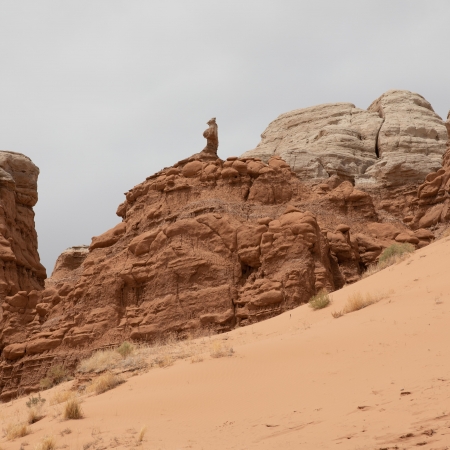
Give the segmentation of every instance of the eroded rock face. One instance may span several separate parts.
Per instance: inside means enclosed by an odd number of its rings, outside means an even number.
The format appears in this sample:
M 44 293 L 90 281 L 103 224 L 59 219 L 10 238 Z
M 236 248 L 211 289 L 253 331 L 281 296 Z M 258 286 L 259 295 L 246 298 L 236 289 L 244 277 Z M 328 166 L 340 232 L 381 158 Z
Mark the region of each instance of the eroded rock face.
M 85 245 L 75 246 L 69 248 L 59 255 L 55 264 L 51 277 L 47 282 L 47 286 L 52 283 L 60 283 L 63 281 L 68 281 L 80 271 L 81 266 L 89 253 L 89 246 Z M 114 243 L 118 240 L 111 242 Z
M 450 215 L 450 145 L 447 145 L 447 150 L 443 157 L 443 166 L 436 171 L 428 174 L 425 179 L 424 183 L 419 186 L 417 190 L 417 195 L 413 202 L 413 206 L 411 209 L 411 214 L 407 216 L 405 221 L 414 229 L 434 227 L 440 224 L 449 223 Z M 447 129 L 450 129 L 450 121 L 448 118 L 446 124 Z
M 279 155 L 287 162 L 296 173 L 304 179 L 325 178 L 336 174 L 345 178 L 352 179 L 359 174 L 363 174 L 368 167 L 376 162 L 376 142 L 378 133 L 383 120 L 378 113 L 366 111 L 356 108 L 352 103 L 337 103 L 320 105 L 293 111 L 280 115 L 275 121 L 271 122 L 262 135 L 262 140 L 254 150 L 244 153 L 243 157 L 255 156 L 267 162 L 272 155 Z
M 368 234 L 367 223 L 377 223 L 378 217 L 371 196 L 336 176 L 329 178 L 325 184 L 311 185 L 300 180 L 285 161 L 277 156 L 270 158 L 267 164 L 256 158 L 229 158 L 225 161 L 198 154 L 152 176 L 129 191 L 116 213 L 123 221 L 101 235 L 93 238 L 90 247 L 72 247 L 59 257 L 45 290 L 21 291 L 6 299 L 9 310 L 6 320 L 27 323 L 21 328 L 7 327 L 3 332 L 0 371 L 0 398 L 8 399 L 20 390 L 25 393 L 39 389 L 39 379 L 43 377 L 51 364 L 63 360 L 68 368 L 74 367 L 78 359 L 95 349 L 129 339 L 151 342 L 170 333 L 180 338 L 199 331 L 221 332 L 271 317 L 305 302 L 322 288 L 331 291 L 358 279 L 363 269 L 375 260 L 384 247 L 395 241 L 396 236 L 409 230 L 403 224 L 397 224 L 396 232 L 379 237 Z
M 385 93 L 368 107 L 368 111 L 376 112 L 384 119 L 378 135 L 377 146 L 380 159 L 366 171 L 366 175 L 384 186 L 399 186 L 408 183 L 422 182 L 428 173 L 438 170 L 442 164 L 442 156 L 445 152 L 448 136 L 446 127 L 442 120 L 433 110 L 429 102 L 418 94 L 407 91 L 392 90 Z
M 5 297 L 14 295 L 21 291 L 29 292 L 34 289 L 43 289 L 46 273 L 45 268 L 41 265 L 37 248 L 37 235 L 35 230 L 33 206 L 37 203 L 37 179 L 40 171 L 27 156 L 21 154 L 7 151 L 0 151 L 0 298 L 4 301 Z
M 352 181 L 357 187 L 365 190 L 396 187 L 423 182 L 428 173 L 438 170 L 442 164 L 442 156 L 445 151 L 448 134 L 444 122 L 433 110 L 430 104 L 421 95 L 403 90 L 393 90 L 385 93 L 371 104 L 367 111 L 356 108 L 353 104 L 347 103 L 326 104 L 293 111 L 283 114 L 270 124 L 262 135 L 261 141 L 255 149 L 245 153 L 241 156 L 256 156 L 266 161 L 273 155 L 280 155 L 302 179 L 326 179 L 334 175 Z
M 37 284 L 10 288 L 3 304 L 0 371 L 0 399 L 39 390 L 39 381 L 53 363 L 63 362 L 70 369 L 83 357 L 94 350 L 130 339 L 151 342 L 171 333 L 182 338 L 198 331 L 221 332 L 268 318 L 306 302 L 322 288 L 332 291 L 359 279 L 362 272 L 377 260 L 384 248 L 396 242 L 408 242 L 419 248 L 429 244 L 435 237 L 434 226 L 449 220 L 450 186 L 447 161 L 441 168 L 442 146 L 448 131 L 423 98 L 407 91 L 390 91 L 378 99 L 366 112 L 348 104 L 323 105 L 282 115 L 268 127 L 259 146 L 241 158 L 218 159 L 213 151 L 201 152 L 151 176 L 128 192 L 125 200 L 116 211 L 122 222 L 92 239 L 90 247 L 74 247 L 62 253 L 43 291 L 36 274 Z M 30 202 L 33 196 L 21 187 L 20 198 Z M 436 165 L 437 170 L 429 174 L 423 173 Z M 8 175 L 4 175 L 6 186 L 11 187 Z

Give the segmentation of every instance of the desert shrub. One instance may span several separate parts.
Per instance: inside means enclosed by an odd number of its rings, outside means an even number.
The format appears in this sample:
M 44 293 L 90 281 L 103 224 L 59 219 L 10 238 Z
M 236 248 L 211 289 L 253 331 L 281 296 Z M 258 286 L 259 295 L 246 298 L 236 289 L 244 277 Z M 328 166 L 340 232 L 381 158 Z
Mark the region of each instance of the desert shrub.
M 309 305 L 312 309 L 316 310 L 324 308 L 328 306 L 331 302 L 328 292 L 324 289 L 322 289 L 315 295 L 309 300 Z
M 26 403 L 26 406 L 29 408 L 43 406 L 44 402 L 45 404 L 46 399 L 42 398 L 40 394 L 40 393 L 36 396 L 31 395 Z
M 71 398 L 66 402 L 64 410 L 64 419 L 69 420 L 75 420 L 80 419 L 84 417 L 79 399 L 75 398 Z
M 395 243 L 386 248 L 381 254 L 379 258 L 379 263 L 384 263 L 392 258 L 399 257 L 406 254 L 412 253 L 416 249 L 413 245 L 409 243 Z
M 40 388 L 43 390 L 47 390 L 53 387 L 53 383 L 51 379 L 48 377 L 46 377 L 40 380 Z
M 57 365 L 50 368 L 46 375 L 46 377 L 41 380 L 40 383 L 41 388 L 44 390 L 48 389 L 68 379 L 68 373 L 62 365 Z
M 75 396 L 74 392 L 67 390 L 63 390 L 65 391 L 60 391 L 55 393 L 51 398 L 50 401 L 50 405 L 54 405 L 59 404 L 65 402 L 71 398 Z
M 234 352 L 233 348 L 217 340 L 213 342 L 210 354 L 211 357 L 216 358 L 232 356 Z
M 17 438 L 23 437 L 29 434 L 30 430 L 27 423 L 23 423 L 8 424 L 4 430 L 6 439 L 9 440 L 13 440 Z
M 94 392 L 98 395 L 102 393 L 112 389 L 124 382 L 124 380 L 119 376 L 110 372 L 107 372 L 94 379 L 90 385 L 88 389 L 89 392 Z
M 116 350 L 124 359 L 126 358 L 134 352 L 135 348 L 135 346 L 127 341 L 123 342 Z
M 370 266 L 362 276 L 363 279 L 374 274 L 392 265 L 402 261 L 412 253 L 415 249 L 414 245 L 407 243 L 395 243 L 385 249 L 381 254 L 377 263 Z
M 35 450 L 55 450 L 56 448 L 56 441 L 54 437 L 55 436 L 46 436 L 36 445 Z
M 341 310 L 339 311 L 334 311 L 331 313 L 333 318 L 338 318 L 343 316 L 344 314 L 345 313 Z

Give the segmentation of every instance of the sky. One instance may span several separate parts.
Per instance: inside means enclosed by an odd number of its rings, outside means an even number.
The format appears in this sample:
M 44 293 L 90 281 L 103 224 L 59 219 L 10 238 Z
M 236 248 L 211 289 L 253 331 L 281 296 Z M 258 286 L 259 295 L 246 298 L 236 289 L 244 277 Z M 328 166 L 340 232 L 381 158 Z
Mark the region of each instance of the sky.
M 119 0 L 0 0 L 0 149 L 25 153 L 41 169 L 38 183 L 39 201 L 34 210 L 41 260 L 50 276 L 59 253 L 74 245 L 90 244 L 91 238 L 116 225 L 121 220 L 114 214 L 126 192 L 150 175 L 201 150 L 206 145 L 202 134 L 210 117 L 218 117 L 220 157 L 237 156 L 257 145 L 266 126 L 281 113 L 318 104 L 345 101 L 363 109 L 388 89 L 405 89 L 420 93 L 431 103 L 437 113 L 445 118 L 450 108 L 449 0 L 227 0 Z

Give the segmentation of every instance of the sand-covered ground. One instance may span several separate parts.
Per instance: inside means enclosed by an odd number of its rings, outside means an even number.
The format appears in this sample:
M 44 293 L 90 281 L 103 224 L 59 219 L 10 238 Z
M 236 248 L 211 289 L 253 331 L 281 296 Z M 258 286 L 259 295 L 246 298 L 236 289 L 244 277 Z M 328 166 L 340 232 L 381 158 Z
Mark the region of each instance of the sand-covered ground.
M 450 237 L 415 252 L 409 259 L 332 294 L 332 305 L 322 310 L 314 311 L 306 305 L 264 322 L 203 340 L 205 350 L 202 361 L 193 364 L 190 357 L 165 368 L 152 368 L 148 372 L 127 378 L 126 382 L 104 394 L 82 396 L 85 418 L 78 420 L 62 420 L 63 404 L 52 406 L 46 401 L 46 417 L 30 426 L 30 435 L 11 441 L 1 438 L 0 447 L 4 450 L 33 449 L 47 435 L 53 435 L 57 447 L 77 450 L 117 448 L 168 449 L 408 449 L 413 448 L 450 449 Z M 384 296 L 378 303 L 335 319 L 330 312 L 341 310 L 351 294 L 356 292 Z M 24 398 L 0 405 L 1 427 L 21 418 L 27 409 Z M 234 355 L 212 359 L 208 349 L 217 348 L 216 341 L 233 348 Z M 42 393 L 49 400 L 56 390 L 69 389 L 71 381 Z M 142 443 L 137 442 L 142 426 L 147 428 Z

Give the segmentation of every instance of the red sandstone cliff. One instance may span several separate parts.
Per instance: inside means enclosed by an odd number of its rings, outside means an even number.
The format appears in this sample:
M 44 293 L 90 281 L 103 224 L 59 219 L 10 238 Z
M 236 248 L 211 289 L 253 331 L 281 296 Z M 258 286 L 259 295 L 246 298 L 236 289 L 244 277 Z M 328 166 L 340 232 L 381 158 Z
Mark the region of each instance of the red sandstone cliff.
M 366 268 L 377 259 L 383 249 L 394 242 L 408 242 L 420 247 L 427 245 L 435 236 L 427 227 L 446 220 L 447 185 L 446 168 L 428 176 L 424 186 L 418 188 L 418 170 L 400 185 L 393 171 L 392 159 L 403 158 L 403 170 L 416 160 L 385 148 L 381 161 L 376 154 L 376 133 L 357 120 L 358 132 L 325 123 L 326 130 L 317 132 L 318 139 L 326 138 L 319 149 L 337 169 L 313 178 L 298 177 L 299 166 L 291 167 L 276 154 L 269 157 L 266 164 L 253 154 L 221 161 L 210 151 L 204 151 L 159 172 L 130 190 L 116 212 L 122 221 L 100 236 L 93 238 L 90 247 L 74 247 L 61 254 L 44 291 L 38 291 L 40 284 L 10 291 L 4 303 L 0 368 L 0 399 L 7 399 L 19 393 L 37 390 L 50 365 L 60 361 L 72 369 L 80 358 L 95 349 L 128 339 L 152 341 L 170 333 L 182 338 L 199 330 L 219 332 L 271 317 L 305 302 L 320 289 L 334 290 L 357 280 Z M 384 108 L 382 122 L 372 114 L 358 113 L 378 126 L 389 124 L 382 145 L 389 146 L 396 104 L 404 101 L 395 93 L 379 99 L 377 109 Z M 376 183 L 356 182 L 365 175 L 360 171 L 352 175 L 353 165 L 358 159 L 386 168 Z M 436 152 L 441 151 L 440 125 L 426 103 L 413 96 L 406 99 L 418 102 L 431 126 L 439 126 L 432 162 L 421 156 L 421 172 L 429 164 L 436 166 Z M 346 136 L 350 136 L 355 157 L 339 159 L 330 149 L 338 133 L 340 146 L 349 145 Z M 416 140 L 405 138 L 421 155 L 431 134 L 422 130 Z M 374 143 L 355 147 L 354 138 L 364 132 Z M 438 204 L 439 220 L 425 223 L 422 219 Z M 321 108 L 321 119 L 328 117 L 327 108 Z M 408 113 L 422 110 L 401 106 Z M 290 149 L 293 164 L 299 163 Z M 432 191 L 425 202 L 423 193 Z M 350 165 L 344 170 L 342 165 L 346 160 Z M 364 152 L 357 158 L 356 151 Z
M 420 240 L 402 224 L 380 224 L 371 197 L 348 182 L 335 178 L 319 185 L 310 185 L 301 181 L 284 161 L 275 156 L 267 164 L 252 158 L 222 160 L 199 154 L 152 176 L 128 192 L 117 213 L 123 220 L 116 227 L 93 239 L 89 249 L 81 247 L 71 249 L 61 255 L 45 290 L 29 294 L 34 303 L 32 322 L 22 333 L 12 334 L 3 343 L 1 369 L 1 398 L 6 399 L 16 394 L 19 388 L 25 392 L 38 389 L 39 379 L 44 376 L 50 364 L 60 361 L 71 367 L 88 351 L 127 339 L 151 341 L 169 333 L 176 334 L 180 338 L 202 329 L 219 332 L 268 318 L 305 302 L 320 289 L 334 290 L 359 278 L 361 271 L 379 255 L 382 249 L 401 235 L 403 240 L 423 245 L 430 239 Z M 22 321 L 25 311 L 15 309 L 8 312 L 8 320 Z

